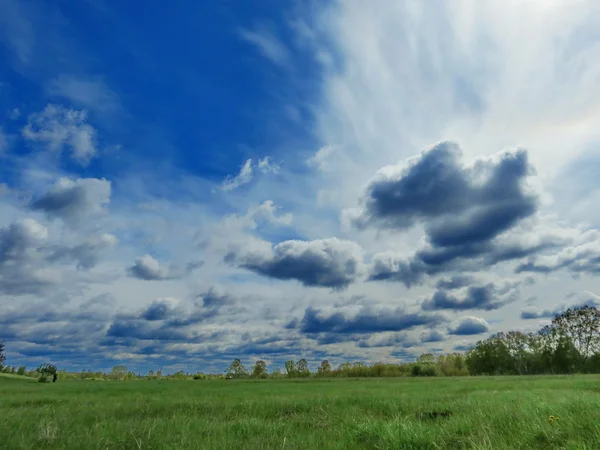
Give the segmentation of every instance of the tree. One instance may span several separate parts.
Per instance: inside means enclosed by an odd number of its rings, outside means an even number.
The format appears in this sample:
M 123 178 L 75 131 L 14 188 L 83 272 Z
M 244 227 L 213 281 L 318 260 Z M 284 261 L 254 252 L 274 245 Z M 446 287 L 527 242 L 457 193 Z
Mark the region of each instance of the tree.
M 266 378 L 268 374 L 267 373 L 266 363 L 262 360 L 258 360 L 254 366 L 251 376 L 255 378 Z
M 5 354 L 5 345 L 3 341 L 0 341 L 0 370 L 3 368 L 6 357 Z
M 301 358 L 297 363 L 296 368 L 297 374 L 301 377 L 306 377 L 310 376 L 310 369 L 308 368 L 308 364 L 306 360 L 307 359 Z
M 42 382 L 46 382 L 49 376 L 53 376 L 53 381 L 56 381 L 57 371 L 57 367 L 49 363 L 44 363 L 39 366 L 36 370 L 40 375 L 39 381 Z
M 286 361 L 285 366 L 287 377 L 291 378 L 295 376 L 296 376 L 297 371 L 295 362 L 292 360 L 288 360 L 290 361 Z
M 111 369 L 110 374 L 111 378 L 115 379 L 116 380 L 123 380 L 127 378 L 128 372 L 128 368 L 124 365 L 119 365 L 115 366 Z
M 328 360 L 323 360 L 325 361 L 322 361 L 318 369 L 318 374 L 322 376 L 329 375 L 331 372 L 331 365 Z
M 579 363 L 583 366 L 592 355 L 600 351 L 600 311 L 596 308 L 592 306 L 583 306 L 575 308 L 569 308 L 561 314 L 555 316 L 552 321 L 552 325 L 563 339 L 565 338 L 570 340 L 579 354 Z
M 417 358 L 416 363 L 421 364 L 434 364 L 436 361 L 436 356 L 430 353 L 424 353 Z
M 233 378 L 240 378 L 248 376 L 248 372 L 247 370 L 242 363 L 241 360 L 236 358 L 232 363 L 227 370 L 227 375 Z

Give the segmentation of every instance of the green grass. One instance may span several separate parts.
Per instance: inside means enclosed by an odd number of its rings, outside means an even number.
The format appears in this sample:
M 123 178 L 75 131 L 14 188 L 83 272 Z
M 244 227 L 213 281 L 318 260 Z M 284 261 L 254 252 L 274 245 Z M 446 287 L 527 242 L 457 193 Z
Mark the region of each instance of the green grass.
M 14 379 L 28 381 L 38 381 L 37 379 L 21 375 L 5 373 L 0 372 L 0 378 L 10 379 Z
M 410 449 L 600 449 L 600 376 L 577 376 L 572 377 L 510 377 L 468 378 L 271 381 L 161 381 L 32 383 L 15 379 L 0 378 L 0 447 L 13 450 L 34 448 L 73 449 Z M 452 413 L 449 417 L 431 418 L 419 413 L 446 410 Z M 550 415 L 558 416 L 559 420 L 553 423 L 547 422 Z

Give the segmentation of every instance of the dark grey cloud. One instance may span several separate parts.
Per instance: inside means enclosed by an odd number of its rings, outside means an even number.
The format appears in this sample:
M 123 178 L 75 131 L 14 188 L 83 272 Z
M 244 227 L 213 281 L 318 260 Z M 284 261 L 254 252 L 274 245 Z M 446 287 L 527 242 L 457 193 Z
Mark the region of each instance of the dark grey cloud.
M 474 346 L 475 345 L 457 345 L 453 347 L 453 350 L 460 352 L 467 352 L 471 350 Z
M 441 290 L 436 291 L 431 298 L 422 303 L 421 308 L 426 311 L 441 310 L 454 310 L 459 311 L 472 309 L 475 310 L 484 310 L 488 311 L 498 309 L 516 300 L 517 298 L 515 289 L 518 287 L 519 283 L 513 283 L 506 287 L 499 287 L 490 282 L 489 284 L 481 286 L 472 286 L 467 289 L 464 296 L 460 297 Z
M 557 248 L 565 242 L 549 237 L 541 242 L 533 244 L 492 242 L 444 248 L 435 248 L 430 245 L 408 257 L 388 252 L 374 255 L 372 262 L 368 279 L 372 281 L 394 281 L 403 283 L 408 287 L 421 284 L 427 276 L 435 276 L 446 272 L 479 271 L 484 268 L 488 269 L 499 263 L 524 258 L 548 250 Z
M 62 286 L 63 290 L 67 289 L 61 276 L 64 263 L 74 263 L 78 269 L 89 269 L 95 266 L 106 251 L 117 243 L 117 239 L 112 235 L 106 233 L 84 238 L 78 242 L 65 242 L 53 243 L 48 236 L 48 229 L 33 219 L 24 219 L 0 229 L 0 294 L 17 295 L 34 294 L 48 297 L 50 288 Z M 70 279 L 74 283 L 76 279 Z
M 128 270 L 129 275 L 135 278 L 149 281 L 154 280 L 164 280 L 172 278 L 176 278 L 176 274 L 168 268 L 162 267 L 156 259 L 149 255 L 144 255 L 136 260 L 133 266 L 131 266 Z
M 354 222 L 357 226 L 398 229 L 404 229 L 420 222 L 425 224 L 429 240 L 435 247 L 447 247 L 488 241 L 512 227 L 521 219 L 531 216 L 537 210 L 537 198 L 524 191 L 523 182 L 533 171 L 529 165 L 526 151 L 504 152 L 494 159 L 480 160 L 470 168 L 461 163 L 462 152 L 456 143 L 442 142 L 407 162 L 405 166 L 389 167 L 382 170 L 367 188 L 365 204 Z
M 34 220 L 30 219 L 23 220 L 13 223 L 4 228 L 0 229 L 0 294 L 11 295 L 40 294 L 60 281 L 54 273 L 48 271 L 44 261 L 45 254 L 42 250 L 46 244 L 48 233 L 46 228 Z
M 368 227 L 400 231 L 421 223 L 426 231 L 426 245 L 410 257 L 386 254 L 374 255 L 369 280 L 401 281 L 408 287 L 422 283 L 424 276 L 454 271 L 476 270 L 509 260 L 522 258 L 540 251 L 549 245 L 545 242 L 536 245 L 500 243 L 496 239 L 538 210 L 538 197 L 528 191 L 525 185 L 528 176 L 533 173 L 525 150 L 504 151 L 491 158 L 481 159 L 468 167 L 461 162 L 461 151 L 453 142 L 442 142 L 408 161 L 406 165 L 382 169 L 367 188 L 364 203 L 357 212 L 348 212 L 354 224 L 361 229 Z
M 174 317 L 177 312 L 176 307 L 176 301 L 172 299 L 158 299 L 151 303 L 142 313 L 140 317 L 141 318 L 147 321 L 156 321 L 165 320 Z
M 476 281 L 474 277 L 467 275 L 454 275 L 449 278 L 445 278 L 438 281 L 436 285 L 437 288 L 440 289 L 450 290 L 457 289 L 471 285 L 475 283 Z
M 361 248 L 355 243 L 334 238 L 320 240 L 308 241 L 293 240 L 281 242 L 272 248 L 264 248 L 259 251 L 250 251 L 238 250 L 227 255 L 226 261 L 259 274 L 272 278 L 283 280 L 296 280 L 307 286 L 341 289 L 345 288 L 359 276 L 363 258 Z
M 48 261 L 54 261 L 63 260 L 75 262 L 78 268 L 83 269 L 90 269 L 97 265 L 105 251 L 113 247 L 117 244 L 117 238 L 111 234 L 105 233 L 99 235 L 90 237 L 80 243 L 72 245 L 55 246 L 48 257 Z
M 111 190 L 111 183 L 104 179 L 97 179 L 93 178 L 73 180 L 66 178 L 61 178 L 49 191 L 31 203 L 31 209 L 43 212 L 52 217 L 57 217 L 69 222 L 77 221 L 103 210 L 104 206 L 110 202 Z
M 469 316 L 461 318 L 455 326 L 449 329 L 449 334 L 456 335 L 472 335 L 481 334 L 489 331 L 489 325 L 484 319 L 477 317 Z
M 110 325 L 106 333 L 106 338 L 115 338 L 141 340 L 153 340 L 182 341 L 197 342 L 200 338 L 198 333 L 189 330 L 190 326 L 196 325 L 204 322 L 219 315 L 223 307 L 234 304 L 236 299 L 210 288 L 207 292 L 198 295 L 192 306 L 184 305 L 175 298 L 164 298 L 155 300 L 146 308 L 137 314 L 133 315 L 121 315 L 116 317 Z
M 352 317 L 347 317 L 340 312 L 326 316 L 319 310 L 310 307 L 305 310 L 305 314 L 299 324 L 300 331 L 305 334 L 334 333 L 342 334 L 353 333 L 358 334 L 408 330 L 421 325 L 432 325 L 439 324 L 445 321 L 445 317 L 438 315 L 432 315 L 417 313 L 408 313 L 400 308 L 393 310 L 388 309 L 374 310 L 364 307 L 359 313 Z
M 440 332 L 436 330 L 431 330 L 421 334 L 421 343 L 440 342 L 445 340 L 445 336 Z

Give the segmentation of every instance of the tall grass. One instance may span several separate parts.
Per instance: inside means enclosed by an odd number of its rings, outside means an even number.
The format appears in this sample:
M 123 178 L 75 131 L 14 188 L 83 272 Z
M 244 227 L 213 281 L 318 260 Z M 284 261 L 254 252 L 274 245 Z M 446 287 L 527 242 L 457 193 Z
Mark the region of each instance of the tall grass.
M 356 379 L 277 381 L 153 381 L 32 383 L 15 379 L 0 378 L 0 449 L 48 448 L 60 449 L 518 449 L 600 449 L 600 376 L 573 376 L 568 377 L 487 377 L 419 379 Z M 558 420 L 549 421 L 549 416 L 558 416 Z M 445 411 L 447 415 L 430 414 Z

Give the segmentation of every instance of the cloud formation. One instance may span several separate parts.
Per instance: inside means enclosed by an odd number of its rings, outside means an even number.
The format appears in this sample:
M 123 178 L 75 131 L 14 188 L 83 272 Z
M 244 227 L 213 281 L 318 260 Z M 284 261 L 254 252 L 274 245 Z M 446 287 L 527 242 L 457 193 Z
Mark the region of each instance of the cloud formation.
M 524 219 L 533 215 L 538 207 L 538 198 L 526 185 L 527 177 L 533 173 L 525 150 L 504 151 L 487 158 L 479 158 L 470 166 L 461 162 L 462 154 L 458 145 L 452 142 L 441 142 L 401 165 L 384 167 L 368 185 L 362 208 L 346 211 L 346 215 L 359 229 L 370 228 L 398 231 L 406 230 L 417 224 L 423 225 L 426 233 L 426 246 L 416 252 L 412 258 L 399 257 L 389 252 L 373 256 L 371 280 L 391 280 L 402 281 L 408 286 L 419 283 L 423 275 L 439 272 L 464 259 L 478 257 L 488 266 L 507 260 L 522 257 L 539 249 L 534 247 L 522 248 L 499 244 L 496 239 Z
M 44 144 L 51 152 L 61 152 L 68 148 L 72 158 L 82 165 L 87 165 L 97 152 L 96 133 L 95 129 L 87 123 L 87 112 L 69 109 L 59 105 L 50 104 L 41 112 L 31 114 L 22 132 L 24 138 L 30 142 Z
M 470 310 L 484 310 L 489 311 L 498 309 L 517 299 L 516 292 L 519 283 L 509 284 L 503 287 L 499 287 L 492 283 L 481 286 L 471 286 L 467 288 L 462 298 L 442 290 L 437 290 L 432 297 L 421 304 L 422 309 L 426 311 L 441 310 L 453 310 L 457 311 Z
M 353 221 L 359 228 L 374 227 L 398 230 L 405 229 L 417 223 L 424 223 L 428 238 L 434 247 L 444 247 L 473 244 L 488 241 L 515 225 L 518 221 L 532 215 L 537 209 L 537 198 L 524 190 L 524 180 L 533 172 L 528 162 L 526 150 L 504 151 L 492 158 L 479 159 L 470 167 L 461 162 L 462 152 L 455 142 L 441 142 L 416 157 L 409 159 L 405 165 L 389 166 L 382 169 L 367 187 L 365 204 Z
M 362 248 L 353 242 L 334 238 L 309 241 L 290 240 L 282 242 L 272 247 L 268 244 L 252 251 L 243 249 L 232 252 L 226 257 L 227 261 L 238 266 L 268 277 L 283 280 L 296 280 L 307 286 L 341 289 L 345 288 L 360 275 L 363 262 Z
M 49 216 L 63 219 L 66 222 L 76 222 L 91 215 L 97 214 L 104 211 L 104 207 L 110 202 L 111 192 L 111 182 L 104 179 L 86 178 L 73 180 L 62 176 L 48 192 L 32 202 L 30 206 L 33 210 L 43 212 Z
M 344 334 L 353 333 L 358 334 L 408 330 L 421 325 L 436 325 L 446 321 L 445 317 L 440 315 L 416 313 L 408 313 L 400 308 L 393 310 L 387 309 L 373 310 L 365 308 L 352 317 L 347 317 L 340 312 L 327 315 L 316 309 L 311 307 L 306 309 L 303 317 L 298 325 L 301 332 L 306 334 L 329 333 Z
M 489 324 L 482 318 L 477 317 L 473 316 L 465 316 L 458 321 L 455 326 L 449 329 L 449 334 L 456 335 L 473 335 L 485 333 L 489 331 Z
M 164 280 L 176 277 L 172 270 L 166 267 L 162 267 L 156 259 L 149 255 L 144 255 L 136 260 L 134 264 L 127 270 L 131 277 L 149 281 L 154 280 Z

